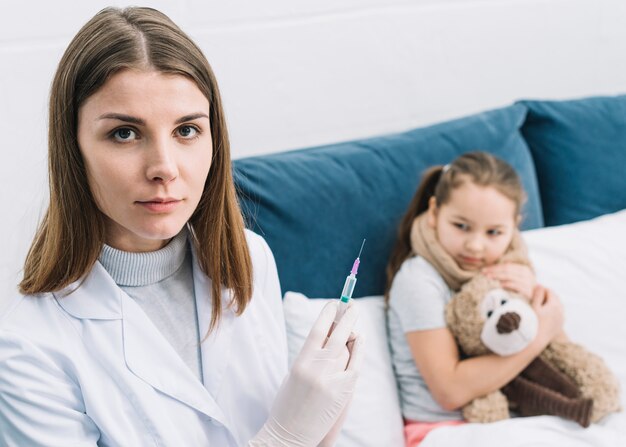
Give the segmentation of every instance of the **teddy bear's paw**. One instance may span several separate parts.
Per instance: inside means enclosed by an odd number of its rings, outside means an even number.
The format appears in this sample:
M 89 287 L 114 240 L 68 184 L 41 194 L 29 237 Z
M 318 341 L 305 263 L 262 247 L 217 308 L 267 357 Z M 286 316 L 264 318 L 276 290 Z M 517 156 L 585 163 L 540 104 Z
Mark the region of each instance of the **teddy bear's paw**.
M 611 375 L 606 375 L 602 378 L 604 382 L 599 381 L 593 384 L 589 384 L 581 390 L 582 394 L 590 397 L 594 402 L 591 417 L 591 422 L 597 422 L 608 414 L 621 411 L 620 394 L 619 384 L 616 378 Z
M 508 399 L 500 391 L 496 391 L 485 396 L 475 399 L 465 406 L 462 411 L 464 417 L 467 421 L 483 423 L 492 422 L 510 418 L 510 415 L 508 407 Z

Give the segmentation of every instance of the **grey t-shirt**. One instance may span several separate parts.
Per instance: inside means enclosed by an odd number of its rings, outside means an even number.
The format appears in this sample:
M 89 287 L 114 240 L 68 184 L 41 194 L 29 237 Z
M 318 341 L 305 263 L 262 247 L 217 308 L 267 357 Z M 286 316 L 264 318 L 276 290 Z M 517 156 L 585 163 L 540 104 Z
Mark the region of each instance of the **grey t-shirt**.
M 420 372 L 416 366 L 405 334 L 414 331 L 434 329 L 446 327 L 444 308 L 451 297 L 451 291 L 437 271 L 423 258 L 416 256 L 404 261 L 394 279 L 389 294 L 389 307 L 387 313 L 387 321 L 392 359 L 400 394 L 403 415 L 406 419 L 425 422 L 432 422 L 463 419 L 460 411 L 446 411 L 433 398 Z

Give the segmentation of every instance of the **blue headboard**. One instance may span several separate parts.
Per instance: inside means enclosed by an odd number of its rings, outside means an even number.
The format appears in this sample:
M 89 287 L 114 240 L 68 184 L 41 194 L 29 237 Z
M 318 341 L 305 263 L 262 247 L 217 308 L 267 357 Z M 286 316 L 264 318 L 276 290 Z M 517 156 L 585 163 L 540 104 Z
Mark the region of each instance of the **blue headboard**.
M 603 214 L 615 212 L 626 208 L 626 95 L 619 95 L 554 101 L 539 100 L 519 102 L 528 109 L 527 118 L 522 128 L 522 134 L 531 151 L 536 168 L 544 216 L 546 225 L 559 225 L 589 219 Z
M 544 225 L 534 168 L 530 152 L 519 131 L 528 110 L 522 104 L 508 107 L 432 126 L 391 135 L 313 148 L 235 160 L 234 176 L 242 208 L 249 228 L 265 237 L 275 256 L 283 292 L 290 290 L 302 292 L 310 297 L 338 297 L 363 239 L 367 239 L 363 253 L 354 297 L 383 294 L 386 265 L 396 234 L 398 224 L 417 186 L 423 171 L 434 164 L 445 164 L 464 152 L 475 150 L 486 150 L 509 162 L 521 176 L 529 198 L 524 211 L 523 228 L 535 228 Z

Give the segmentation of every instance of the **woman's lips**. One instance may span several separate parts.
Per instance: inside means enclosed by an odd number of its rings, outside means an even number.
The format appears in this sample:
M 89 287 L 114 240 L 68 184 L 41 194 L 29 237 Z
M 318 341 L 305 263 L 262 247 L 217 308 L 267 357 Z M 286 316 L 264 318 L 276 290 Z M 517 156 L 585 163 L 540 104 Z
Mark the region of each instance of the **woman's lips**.
M 174 211 L 177 207 L 183 200 L 166 200 L 164 201 L 141 201 L 135 202 L 149 211 L 155 213 L 166 213 Z

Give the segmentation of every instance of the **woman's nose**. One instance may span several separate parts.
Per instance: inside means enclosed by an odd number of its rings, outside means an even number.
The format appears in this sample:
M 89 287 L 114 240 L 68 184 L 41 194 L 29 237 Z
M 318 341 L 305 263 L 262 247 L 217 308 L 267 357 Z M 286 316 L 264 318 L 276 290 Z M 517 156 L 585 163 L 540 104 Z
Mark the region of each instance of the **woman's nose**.
M 174 148 L 166 141 L 160 140 L 156 140 L 148 150 L 149 152 L 146 168 L 146 177 L 151 181 L 167 183 L 175 179 L 178 175 L 178 166 L 173 152 Z

